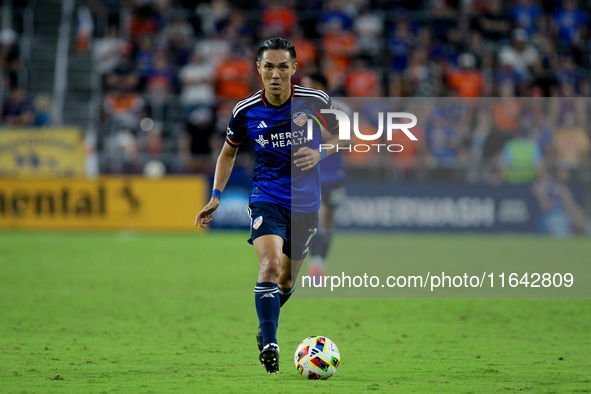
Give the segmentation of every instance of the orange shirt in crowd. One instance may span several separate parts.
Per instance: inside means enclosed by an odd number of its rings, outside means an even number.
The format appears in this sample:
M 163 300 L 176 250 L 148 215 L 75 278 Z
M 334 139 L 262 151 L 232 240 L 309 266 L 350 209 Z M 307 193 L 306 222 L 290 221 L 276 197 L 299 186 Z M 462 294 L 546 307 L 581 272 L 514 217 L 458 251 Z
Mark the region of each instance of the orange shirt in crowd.
M 356 47 L 356 40 L 354 35 L 349 32 L 342 32 L 338 34 L 328 34 L 324 36 L 322 43 L 325 54 L 340 70 L 344 70 L 350 66 L 351 57 Z
M 556 152 L 557 158 L 560 164 L 574 167 L 582 165 L 588 160 L 589 154 L 591 151 L 591 143 L 587 134 L 583 128 L 576 125 L 562 127 L 555 131 L 553 146 Z
M 132 41 L 136 42 L 139 38 L 141 36 L 145 34 L 154 34 L 158 32 L 159 27 L 155 19 L 151 19 L 143 20 L 133 16 L 129 22 L 129 33 Z
M 348 96 L 353 97 L 374 97 L 379 96 L 379 79 L 377 75 L 373 70 L 367 69 L 361 69 L 350 72 L 347 76 L 345 83 L 345 88 Z
M 313 66 L 316 61 L 317 55 L 317 49 L 315 44 L 310 39 L 303 38 L 292 41 L 292 45 L 296 48 L 297 62 L 299 67 L 302 69 L 306 68 L 308 66 Z
M 281 36 L 287 35 L 297 23 L 297 19 L 296 15 L 292 9 L 288 7 L 280 7 L 278 8 L 269 8 L 264 11 L 262 18 L 263 26 L 273 34 Z
M 491 108 L 494 124 L 497 130 L 501 132 L 513 133 L 517 131 L 519 125 L 519 121 L 522 110 L 522 103 L 517 98 L 509 97 L 505 97 L 493 103 Z
M 109 93 L 105 98 L 104 104 L 106 112 L 113 116 L 122 115 L 132 114 L 137 112 L 141 110 L 143 106 L 143 99 L 138 94 L 132 93 Z
M 459 97 L 481 97 L 484 89 L 484 79 L 481 73 L 476 70 L 473 69 L 469 70 L 456 70 L 449 73 L 447 80 L 449 87 L 455 90 Z
M 250 95 L 252 90 L 251 83 L 253 71 L 253 67 L 250 60 L 247 60 L 243 58 L 232 58 L 224 61 L 217 67 L 217 75 L 216 94 L 222 98 L 226 98 L 241 99 Z

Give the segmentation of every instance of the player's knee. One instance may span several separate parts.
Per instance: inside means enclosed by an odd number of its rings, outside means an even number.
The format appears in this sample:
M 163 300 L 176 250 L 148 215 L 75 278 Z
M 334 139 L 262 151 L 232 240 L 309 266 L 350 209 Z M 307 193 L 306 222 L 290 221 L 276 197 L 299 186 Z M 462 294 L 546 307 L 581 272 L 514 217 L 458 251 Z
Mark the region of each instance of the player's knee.
M 274 256 L 267 256 L 260 260 L 260 271 L 259 276 L 265 281 L 269 281 L 277 283 L 279 279 L 281 271 L 281 258 Z

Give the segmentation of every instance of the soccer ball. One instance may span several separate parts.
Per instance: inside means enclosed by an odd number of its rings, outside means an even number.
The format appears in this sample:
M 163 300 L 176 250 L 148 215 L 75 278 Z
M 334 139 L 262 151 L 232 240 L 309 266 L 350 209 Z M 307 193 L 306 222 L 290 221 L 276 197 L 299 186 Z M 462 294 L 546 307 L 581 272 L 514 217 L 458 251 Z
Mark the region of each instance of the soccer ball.
M 308 379 L 327 379 L 333 375 L 338 369 L 340 362 L 340 354 L 336 344 L 327 337 L 319 336 L 313 336 L 305 339 L 301 342 L 296 350 L 294 357 L 294 362 L 297 369 L 301 375 Z

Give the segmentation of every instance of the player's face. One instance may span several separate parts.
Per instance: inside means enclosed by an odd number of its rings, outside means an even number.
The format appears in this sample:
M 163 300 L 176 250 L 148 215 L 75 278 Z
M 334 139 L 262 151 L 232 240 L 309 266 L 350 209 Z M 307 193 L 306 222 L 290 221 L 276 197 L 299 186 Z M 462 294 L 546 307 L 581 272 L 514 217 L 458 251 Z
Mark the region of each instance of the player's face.
M 257 62 L 257 68 L 260 75 L 261 75 L 267 99 L 273 103 L 281 104 L 287 100 L 291 94 L 291 77 L 295 72 L 297 67 L 297 63 L 292 62 L 288 51 L 282 50 L 268 50 L 263 53 L 260 62 Z

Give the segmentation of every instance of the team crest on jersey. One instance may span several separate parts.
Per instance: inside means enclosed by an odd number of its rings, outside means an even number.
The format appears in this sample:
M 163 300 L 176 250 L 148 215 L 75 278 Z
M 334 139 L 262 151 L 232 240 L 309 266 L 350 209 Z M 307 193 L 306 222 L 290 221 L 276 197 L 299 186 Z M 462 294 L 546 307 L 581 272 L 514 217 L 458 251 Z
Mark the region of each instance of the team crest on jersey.
M 264 217 L 260 216 L 256 218 L 253 223 L 253 227 L 255 230 L 259 228 L 263 222 L 263 218 Z
M 307 120 L 307 117 L 306 113 L 302 112 L 298 112 L 293 115 L 293 120 L 296 125 L 300 127 L 301 127 L 305 124 Z

